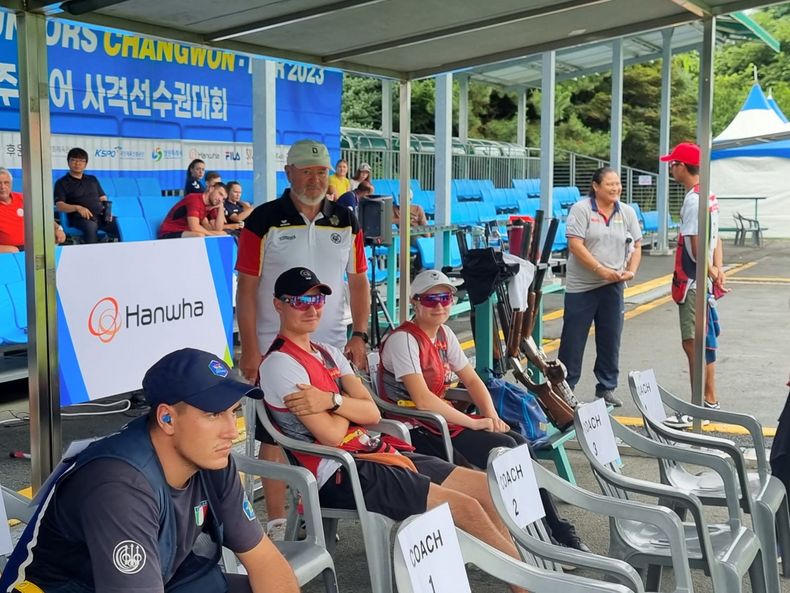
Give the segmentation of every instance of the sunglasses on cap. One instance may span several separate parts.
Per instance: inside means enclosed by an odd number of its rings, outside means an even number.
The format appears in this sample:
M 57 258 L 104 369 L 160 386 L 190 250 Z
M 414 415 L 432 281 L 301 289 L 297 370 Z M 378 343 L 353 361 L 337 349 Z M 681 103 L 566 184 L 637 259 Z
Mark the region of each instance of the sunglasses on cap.
M 415 296 L 415 300 L 421 303 L 424 307 L 434 308 L 440 305 L 447 307 L 454 303 L 454 297 L 453 292 L 445 292 L 424 294 Z
M 289 296 L 279 297 L 279 300 L 289 305 L 293 308 L 299 311 L 305 311 L 312 307 L 319 309 L 325 305 L 326 299 L 326 295 L 320 293 L 313 295 Z

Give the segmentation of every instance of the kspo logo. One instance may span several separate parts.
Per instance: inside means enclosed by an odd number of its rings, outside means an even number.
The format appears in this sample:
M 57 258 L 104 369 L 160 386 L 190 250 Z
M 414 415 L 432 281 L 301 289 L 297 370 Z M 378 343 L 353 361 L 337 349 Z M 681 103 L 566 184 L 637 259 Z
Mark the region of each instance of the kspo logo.
M 109 297 L 105 297 L 98 301 L 91 310 L 88 319 L 88 329 L 91 334 L 95 336 L 103 343 L 110 343 L 121 328 L 118 302 L 115 298 Z
M 154 306 L 146 306 L 138 304 L 124 306 L 122 312 L 117 299 L 110 297 L 104 297 L 95 304 L 90 313 L 88 320 L 88 331 L 105 344 L 111 342 L 122 327 L 129 328 L 137 328 L 202 317 L 204 313 L 204 303 L 200 300 L 190 301 L 184 298 L 179 302 Z

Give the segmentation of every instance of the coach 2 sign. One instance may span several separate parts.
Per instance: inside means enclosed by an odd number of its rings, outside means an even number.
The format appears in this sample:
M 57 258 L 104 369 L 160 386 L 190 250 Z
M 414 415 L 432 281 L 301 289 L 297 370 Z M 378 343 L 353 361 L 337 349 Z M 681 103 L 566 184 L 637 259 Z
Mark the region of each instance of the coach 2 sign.
M 510 516 L 520 528 L 524 528 L 528 525 L 541 519 L 546 515 L 540 496 L 529 450 L 527 445 L 522 445 L 497 456 L 492 463 L 492 467 L 495 473 L 500 493 Z
M 233 239 L 229 237 L 207 238 L 75 246 L 58 250 L 56 269 L 61 405 L 65 406 L 140 389 L 145 371 L 162 356 L 178 348 L 193 347 L 211 352 L 231 364 L 233 310 L 232 295 Z

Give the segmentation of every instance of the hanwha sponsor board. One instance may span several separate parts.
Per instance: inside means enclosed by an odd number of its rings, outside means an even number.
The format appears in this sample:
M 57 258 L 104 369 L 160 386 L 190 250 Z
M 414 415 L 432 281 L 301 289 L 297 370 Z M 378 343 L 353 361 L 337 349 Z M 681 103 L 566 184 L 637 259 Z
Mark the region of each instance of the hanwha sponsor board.
M 232 262 L 233 239 L 229 237 L 89 245 L 58 250 L 57 271 L 58 340 L 60 363 L 61 405 L 65 406 L 140 389 L 145 371 L 164 354 L 183 347 L 195 347 L 211 352 L 231 364 L 232 326 Z

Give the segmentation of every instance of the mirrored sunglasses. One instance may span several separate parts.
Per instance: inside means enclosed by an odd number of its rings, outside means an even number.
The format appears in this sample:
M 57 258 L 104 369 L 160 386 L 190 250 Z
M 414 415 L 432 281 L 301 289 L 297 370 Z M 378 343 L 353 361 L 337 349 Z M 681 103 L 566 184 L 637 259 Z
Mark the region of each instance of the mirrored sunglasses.
M 305 311 L 312 307 L 319 309 L 323 307 L 326 301 L 326 295 L 320 293 L 313 295 L 289 296 L 284 296 L 280 297 L 281 301 L 289 305 L 293 308 L 300 311 Z
M 454 301 L 454 296 L 452 292 L 442 292 L 440 293 L 433 293 L 420 295 L 415 298 L 423 305 L 430 308 L 434 308 L 440 305 L 446 307 L 452 305 Z
M 671 169 L 673 167 L 682 165 L 685 164 L 679 161 L 671 161 L 669 164 Z

